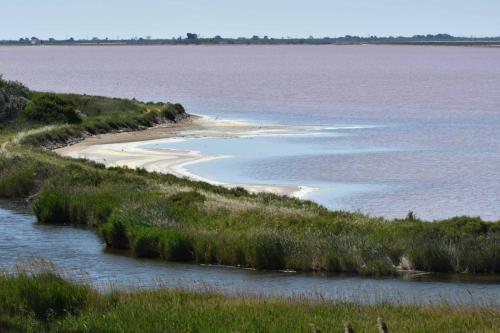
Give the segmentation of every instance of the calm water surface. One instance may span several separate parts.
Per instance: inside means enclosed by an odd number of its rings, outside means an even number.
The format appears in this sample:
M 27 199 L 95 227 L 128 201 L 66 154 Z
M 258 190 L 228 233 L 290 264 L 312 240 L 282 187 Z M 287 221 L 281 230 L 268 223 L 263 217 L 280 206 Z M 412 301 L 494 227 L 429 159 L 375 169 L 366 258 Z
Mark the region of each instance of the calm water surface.
M 7 78 L 20 80 L 35 89 L 137 98 L 143 100 L 182 102 L 190 112 L 218 117 L 269 123 L 313 125 L 364 125 L 363 129 L 338 131 L 323 136 L 261 139 L 252 143 L 247 139 L 201 143 L 193 141 L 182 144 L 182 148 L 229 156 L 226 150 L 236 146 L 253 148 L 239 150 L 233 157 L 190 166 L 191 170 L 214 180 L 262 183 L 302 184 L 320 188 L 310 197 L 334 209 L 357 210 L 375 215 L 399 218 L 412 209 L 420 217 L 434 219 L 467 214 L 494 220 L 500 219 L 500 64 L 500 48 L 384 46 L 242 46 L 235 47 L 150 46 L 142 47 L 0 47 L 0 70 Z
M 42 259 L 64 268 L 69 276 L 86 283 L 90 283 L 102 290 L 109 290 L 109 287 L 127 289 L 133 288 L 186 287 L 196 290 L 209 290 L 216 289 L 227 294 L 256 294 L 286 296 L 303 295 L 309 296 L 322 295 L 325 299 L 338 300 L 359 300 L 363 302 L 373 302 L 387 300 L 396 302 L 417 303 L 445 300 L 449 302 L 500 306 L 500 281 L 498 277 L 488 282 L 476 282 L 440 280 L 429 278 L 418 281 L 393 278 L 380 279 L 344 276 L 326 277 L 301 274 L 272 272 L 258 272 L 233 268 L 211 267 L 187 264 L 173 264 L 154 260 L 136 259 L 106 252 L 104 244 L 93 231 L 71 227 L 42 225 L 35 223 L 35 218 L 28 211 L 22 212 L 5 209 L 0 209 L 0 269 L 9 270 L 15 265 Z

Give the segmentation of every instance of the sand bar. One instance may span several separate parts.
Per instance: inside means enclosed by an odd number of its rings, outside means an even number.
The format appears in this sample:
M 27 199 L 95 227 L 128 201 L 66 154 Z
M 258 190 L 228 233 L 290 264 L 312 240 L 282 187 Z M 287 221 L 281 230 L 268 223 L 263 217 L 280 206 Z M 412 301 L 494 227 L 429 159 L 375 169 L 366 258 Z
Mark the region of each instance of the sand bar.
M 176 124 L 167 124 L 141 131 L 106 134 L 90 137 L 79 143 L 55 150 L 59 155 L 70 157 L 87 159 L 102 163 L 108 166 L 126 166 L 130 168 L 143 168 L 147 170 L 173 174 L 177 176 L 206 182 L 231 188 L 241 186 L 252 192 L 267 192 L 301 198 L 305 198 L 316 189 L 314 187 L 279 184 L 247 184 L 225 183 L 199 176 L 188 171 L 185 167 L 191 164 L 222 158 L 226 158 L 230 156 L 207 156 L 197 151 L 166 149 L 147 149 L 141 146 L 173 141 L 208 138 L 233 138 L 238 137 L 303 134 L 307 131 L 313 132 L 318 130 L 317 127 L 303 126 L 258 125 L 240 122 L 224 120 L 216 120 L 205 117 L 193 116 Z

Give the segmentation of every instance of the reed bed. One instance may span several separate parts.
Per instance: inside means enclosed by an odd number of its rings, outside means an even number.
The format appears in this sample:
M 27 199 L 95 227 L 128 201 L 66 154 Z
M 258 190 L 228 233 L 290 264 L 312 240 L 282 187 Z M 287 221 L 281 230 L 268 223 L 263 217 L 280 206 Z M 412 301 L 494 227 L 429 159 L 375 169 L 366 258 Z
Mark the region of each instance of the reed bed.
M 454 306 L 444 303 L 420 305 L 396 305 L 388 303 L 379 303 L 367 305 L 361 303 L 292 297 L 286 298 L 242 295 L 234 296 L 225 296 L 216 291 L 197 292 L 180 289 L 162 289 L 153 291 L 115 292 L 100 293 L 88 286 L 69 282 L 49 265 L 44 268 L 43 264 L 37 269 L 19 270 L 13 275 L 0 275 L 0 331 L 6 332 L 300 332 L 495 332 L 500 324 L 500 309 L 481 306 Z

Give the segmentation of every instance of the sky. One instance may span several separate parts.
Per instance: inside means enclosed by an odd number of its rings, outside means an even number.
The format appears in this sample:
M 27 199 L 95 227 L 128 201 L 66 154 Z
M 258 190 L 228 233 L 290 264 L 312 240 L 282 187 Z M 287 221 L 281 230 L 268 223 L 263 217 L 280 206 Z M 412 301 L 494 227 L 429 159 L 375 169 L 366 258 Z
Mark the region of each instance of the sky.
M 500 36 L 500 0 L 302 0 L 254 0 L 250 1 L 224 0 L 0 0 L 0 39 L 17 39 L 22 37 L 57 38 L 90 38 L 94 37 L 125 38 L 138 37 L 169 38 L 183 36 L 188 32 L 197 33 L 203 37 L 211 37 L 218 35 L 225 37 L 235 37 L 256 35 L 274 37 L 316 37 L 352 35 L 376 35 L 381 36 L 447 33 L 457 36 Z

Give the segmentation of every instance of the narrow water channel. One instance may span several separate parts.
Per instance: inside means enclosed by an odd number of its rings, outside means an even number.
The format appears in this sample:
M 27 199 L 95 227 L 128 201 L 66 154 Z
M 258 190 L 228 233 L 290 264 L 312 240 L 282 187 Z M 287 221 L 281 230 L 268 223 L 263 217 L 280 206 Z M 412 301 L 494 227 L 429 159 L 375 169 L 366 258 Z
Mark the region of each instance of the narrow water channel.
M 227 294 L 256 294 L 286 296 L 302 295 L 307 296 L 320 296 L 325 299 L 370 302 L 385 300 L 408 303 L 420 303 L 442 301 L 465 304 L 483 304 L 500 307 L 500 278 L 492 277 L 484 281 L 453 277 L 429 277 L 417 279 L 397 278 L 372 278 L 352 276 L 325 276 L 279 272 L 259 272 L 234 268 L 202 266 L 193 264 L 179 264 L 153 260 L 137 259 L 107 251 L 102 241 L 93 231 L 66 226 L 39 225 L 29 210 L 9 207 L 0 209 L 0 269 L 8 271 L 18 264 L 22 265 L 38 260 L 49 261 L 81 282 L 89 283 L 101 290 L 112 288 L 131 290 L 136 288 L 181 287 L 197 290 L 210 290 L 214 289 Z

